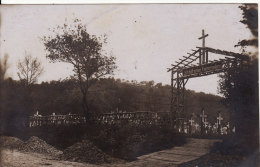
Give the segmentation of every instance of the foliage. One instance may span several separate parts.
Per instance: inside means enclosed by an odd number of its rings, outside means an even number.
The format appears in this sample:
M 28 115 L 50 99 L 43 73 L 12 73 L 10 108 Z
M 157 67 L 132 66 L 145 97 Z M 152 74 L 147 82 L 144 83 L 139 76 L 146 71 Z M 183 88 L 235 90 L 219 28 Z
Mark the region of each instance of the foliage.
M 227 72 L 221 75 L 220 85 L 220 93 L 222 93 L 225 97 L 225 102 L 228 106 L 229 104 L 233 110 L 242 110 L 242 106 L 250 112 L 258 103 L 258 72 L 257 74 L 258 68 L 258 59 L 254 58 L 254 59 L 250 61 L 244 69 L 240 71 L 236 71 L 233 69 L 231 69 Z
M 35 57 L 34 59 L 30 54 L 26 54 L 26 55 L 23 60 L 19 60 L 18 63 L 18 71 L 17 73 L 20 80 L 24 82 L 26 86 L 29 86 L 37 82 L 38 77 L 43 73 L 43 68 L 41 62 Z
M 242 46 L 240 47 L 253 46 L 258 47 L 258 8 L 257 4 L 245 4 L 238 7 L 243 11 L 243 18 L 240 22 L 246 25 L 252 33 L 253 37 L 252 39 L 245 39 L 241 41 L 240 40 L 236 46 L 235 44 L 235 47 Z
M 231 69 L 226 72 L 220 76 L 219 87 L 219 92 L 224 95 L 225 99 L 224 101 L 226 105 L 228 105 L 231 111 L 231 118 L 236 127 L 236 134 L 234 137 L 236 138 L 236 142 L 231 142 L 238 147 L 244 153 L 251 153 L 258 149 L 259 131 L 259 99 L 258 68 L 258 55 L 254 55 L 250 57 L 250 61 L 241 69 Z M 249 46 L 258 47 L 258 43 L 252 41 L 254 40 L 258 41 L 258 21 L 257 23 L 258 12 L 257 5 L 245 5 L 239 6 L 243 12 L 243 18 L 242 23 L 247 25 L 254 37 L 253 39 L 245 40 L 239 42 L 237 46 L 241 46 L 243 48 Z M 244 41 L 246 43 L 241 43 Z
M 100 78 L 112 73 L 116 67 L 115 62 L 115 57 L 111 56 L 107 56 L 105 52 L 102 49 L 102 45 L 106 43 L 106 38 L 102 41 L 101 37 L 97 37 L 94 35 L 90 35 L 87 31 L 86 25 L 82 25 L 79 19 L 75 19 L 73 24 L 71 25 L 64 24 L 63 26 L 59 26 L 52 31 L 57 33 L 54 37 L 52 36 L 44 37 L 43 41 L 47 52 L 47 58 L 52 62 L 63 62 L 70 63 L 73 67 L 74 77 L 77 79 L 82 95 L 83 110 L 85 115 L 87 116 L 89 111 L 88 110 L 87 99 L 88 89 Z

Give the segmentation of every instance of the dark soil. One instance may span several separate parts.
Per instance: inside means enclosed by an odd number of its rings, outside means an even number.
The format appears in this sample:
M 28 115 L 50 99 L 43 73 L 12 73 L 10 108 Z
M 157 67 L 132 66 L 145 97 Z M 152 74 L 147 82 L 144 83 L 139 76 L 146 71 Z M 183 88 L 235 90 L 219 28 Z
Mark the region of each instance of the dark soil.
M 114 158 L 113 158 L 105 153 L 93 144 L 91 141 L 87 140 L 83 140 L 82 142 L 79 142 L 71 146 L 64 150 L 63 154 L 60 157 L 65 160 L 80 162 L 84 162 L 89 163 L 96 164 L 111 163 L 117 161 L 121 161 Z
M 94 132 L 96 132 L 95 134 L 91 133 L 86 138 L 92 141 L 101 149 L 108 154 L 114 157 L 130 161 L 136 160 L 137 157 L 146 154 L 153 152 L 158 151 L 176 146 L 182 145 L 186 143 L 185 137 L 179 135 L 175 133 L 170 129 L 166 127 L 158 127 L 154 126 L 146 127 L 132 127 L 127 124 L 119 127 L 118 126 L 102 127 Z
M 26 152 L 34 152 L 44 154 L 53 155 L 51 156 L 56 156 L 62 153 L 62 152 L 58 150 L 52 146 L 46 143 L 46 142 L 39 138 L 34 136 L 31 137 L 31 138 L 18 148 L 18 150 Z
M 57 149 L 63 151 L 67 150 L 77 143 L 80 143 L 84 140 L 90 141 L 105 154 L 109 156 L 128 161 L 133 161 L 139 156 L 153 152 L 158 151 L 176 146 L 184 145 L 186 141 L 184 137 L 179 135 L 173 132 L 173 130 L 168 127 L 161 127 L 149 125 L 150 126 L 140 126 L 142 127 L 131 126 L 131 124 L 113 125 L 103 125 L 92 123 L 87 124 L 89 125 L 75 126 L 39 127 L 29 128 L 24 131 L 17 137 L 24 140 L 28 140 L 23 147 L 18 147 L 23 151 L 29 151 L 41 153 L 54 154 L 56 155 Z M 69 156 L 64 158 L 75 159 L 76 158 L 68 153 L 64 153 Z M 30 136 L 35 136 L 40 137 L 36 140 L 32 140 Z M 107 158 L 103 158 L 102 163 L 107 162 Z M 83 148 L 89 148 L 83 142 Z M 80 158 L 82 162 L 85 162 L 84 158 Z M 84 150 L 79 151 L 79 156 L 81 156 L 81 152 Z

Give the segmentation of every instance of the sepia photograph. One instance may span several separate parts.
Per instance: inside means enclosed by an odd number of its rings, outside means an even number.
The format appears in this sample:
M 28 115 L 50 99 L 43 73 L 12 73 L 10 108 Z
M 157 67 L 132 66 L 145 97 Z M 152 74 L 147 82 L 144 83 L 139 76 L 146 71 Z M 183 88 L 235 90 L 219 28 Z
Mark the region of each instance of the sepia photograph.
M 258 4 L 226 3 L 102 3 L 100 4 L 23 4 L 6 4 L 0 6 L 0 167 L 168 167 L 259 167 L 259 105 L 258 38 Z

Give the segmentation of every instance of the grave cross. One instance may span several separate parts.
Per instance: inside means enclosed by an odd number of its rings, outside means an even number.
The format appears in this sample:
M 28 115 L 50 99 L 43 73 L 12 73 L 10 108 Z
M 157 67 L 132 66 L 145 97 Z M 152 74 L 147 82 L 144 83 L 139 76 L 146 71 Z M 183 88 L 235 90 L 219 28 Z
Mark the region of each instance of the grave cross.
M 202 32 L 202 36 L 198 38 L 199 40 L 202 39 L 202 48 L 205 48 L 205 39 L 208 35 L 207 33 L 206 35 L 203 28 Z
M 203 123 L 206 121 L 207 115 L 204 114 L 204 110 L 203 108 L 202 113 L 200 116 L 202 120 Z
M 191 127 L 193 125 L 194 121 L 192 118 L 189 120 Z
M 195 126 L 197 130 L 199 126 L 199 125 L 196 123 Z
M 218 125 L 221 125 L 221 121 L 223 120 L 223 116 L 222 118 L 220 113 L 218 117 L 217 116 L 217 121 Z

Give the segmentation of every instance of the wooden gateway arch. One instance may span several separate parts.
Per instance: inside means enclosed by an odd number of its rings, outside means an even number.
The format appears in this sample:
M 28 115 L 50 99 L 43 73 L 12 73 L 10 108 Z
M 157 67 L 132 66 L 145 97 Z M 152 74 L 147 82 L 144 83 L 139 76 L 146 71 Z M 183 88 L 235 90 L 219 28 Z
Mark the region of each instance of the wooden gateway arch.
M 202 30 L 202 36 L 197 39 L 202 39 L 202 47 L 198 47 L 191 53 L 187 53 L 188 55 L 180 59 L 173 64 L 168 68 L 168 72 L 171 72 L 171 115 L 172 125 L 183 124 L 183 113 L 185 105 L 184 102 L 184 93 L 186 84 L 190 78 L 200 77 L 219 73 L 224 72 L 232 68 L 236 70 L 240 70 L 245 67 L 249 60 L 249 56 L 242 54 L 221 50 L 208 47 L 205 46 L 205 39 L 209 34 L 204 34 L 204 30 Z M 225 56 L 224 58 L 209 60 L 212 53 Z

